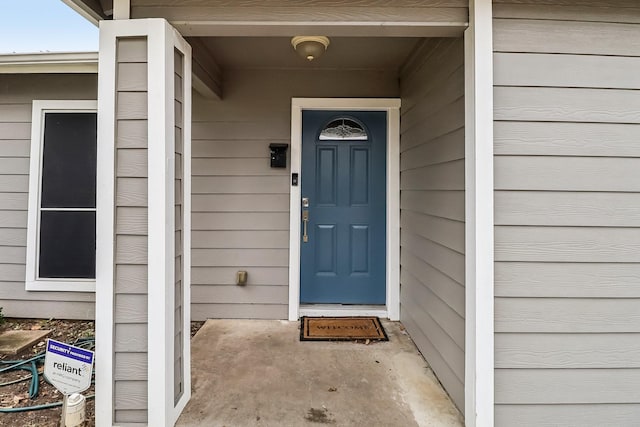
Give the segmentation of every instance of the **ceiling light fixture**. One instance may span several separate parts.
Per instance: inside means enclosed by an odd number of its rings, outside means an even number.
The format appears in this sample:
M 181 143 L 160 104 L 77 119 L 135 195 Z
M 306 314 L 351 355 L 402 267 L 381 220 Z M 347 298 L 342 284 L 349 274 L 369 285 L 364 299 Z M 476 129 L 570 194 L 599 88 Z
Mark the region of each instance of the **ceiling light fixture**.
M 311 61 L 322 55 L 327 49 L 330 43 L 329 38 L 324 36 L 296 36 L 291 39 L 291 43 L 293 47 L 299 55 L 308 60 Z

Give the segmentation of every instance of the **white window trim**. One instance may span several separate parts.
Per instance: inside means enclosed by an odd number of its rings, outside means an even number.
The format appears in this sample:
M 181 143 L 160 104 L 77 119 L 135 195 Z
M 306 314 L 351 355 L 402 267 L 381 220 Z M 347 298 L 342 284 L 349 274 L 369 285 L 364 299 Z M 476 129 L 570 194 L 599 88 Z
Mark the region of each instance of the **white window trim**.
M 27 291 L 62 291 L 95 292 L 95 279 L 41 279 L 37 277 L 39 257 L 39 221 L 42 169 L 42 153 L 44 133 L 44 118 L 46 113 L 97 112 L 97 101 L 93 100 L 34 100 L 32 111 L 31 147 L 30 158 L 27 236 L 26 261 L 26 275 L 25 286 Z

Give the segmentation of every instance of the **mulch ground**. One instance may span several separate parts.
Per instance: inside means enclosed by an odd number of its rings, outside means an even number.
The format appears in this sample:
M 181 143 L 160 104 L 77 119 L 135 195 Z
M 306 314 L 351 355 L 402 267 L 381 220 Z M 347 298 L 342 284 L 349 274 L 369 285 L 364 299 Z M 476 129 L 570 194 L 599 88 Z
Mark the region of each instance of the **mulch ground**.
M 37 396 L 31 399 L 28 392 L 30 379 L 15 384 L 1 385 L 21 378 L 30 377 L 28 371 L 9 371 L 0 374 L 0 407 L 5 408 L 16 408 L 37 406 L 62 401 L 62 395 L 40 375 L 39 382 L 39 392 Z M 9 330 L 36 330 L 45 329 L 54 331 L 48 337 L 62 342 L 73 344 L 77 339 L 90 337 L 94 337 L 94 321 L 65 320 L 51 319 L 47 320 L 39 319 L 24 319 L 6 318 L 4 324 L 0 325 L 0 333 Z M 61 415 L 61 406 L 50 409 L 34 410 L 22 412 L 0 413 L 0 426 L 23 427 L 59 427 Z M 45 339 L 26 349 L 18 355 L 6 355 L 0 354 L 0 361 L 28 359 L 44 351 L 45 347 Z M 87 398 L 86 403 L 86 427 L 95 427 L 95 406 L 93 398 Z M 191 336 L 195 335 L 204 322 L 191 322 Z M 94 396 L 94 386 L 82 393 L 86 396 Z M 96 363 L 95 369 L 99 369 L 100 364 Z M 0 368 L 9 366 L 1 363 Z M 42 365 L 38 370 L 42 373 Z

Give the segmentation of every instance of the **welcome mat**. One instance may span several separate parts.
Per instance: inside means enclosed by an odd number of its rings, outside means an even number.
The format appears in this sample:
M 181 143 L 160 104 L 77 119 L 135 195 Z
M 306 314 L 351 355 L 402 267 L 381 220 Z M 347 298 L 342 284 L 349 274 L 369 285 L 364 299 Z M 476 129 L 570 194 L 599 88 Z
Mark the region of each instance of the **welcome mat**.
M 340 341 L 365 340 L 388 341 L 388 338 L 378 317 L 301 317 L 301 324 L 300 341 Z

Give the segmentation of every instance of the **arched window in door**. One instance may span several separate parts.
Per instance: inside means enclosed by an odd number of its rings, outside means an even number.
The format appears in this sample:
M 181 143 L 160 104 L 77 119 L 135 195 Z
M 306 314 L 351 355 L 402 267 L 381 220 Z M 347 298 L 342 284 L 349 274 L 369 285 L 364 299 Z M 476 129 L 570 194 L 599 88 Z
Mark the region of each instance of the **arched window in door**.
M 368 140 L 368 135 L 363 125 L 362 125 L 354 120 L 347 118 L 338 118 L 330 122 L 324 127 L 320 133 L 319 140 L 361 140 L 365 141 Z

